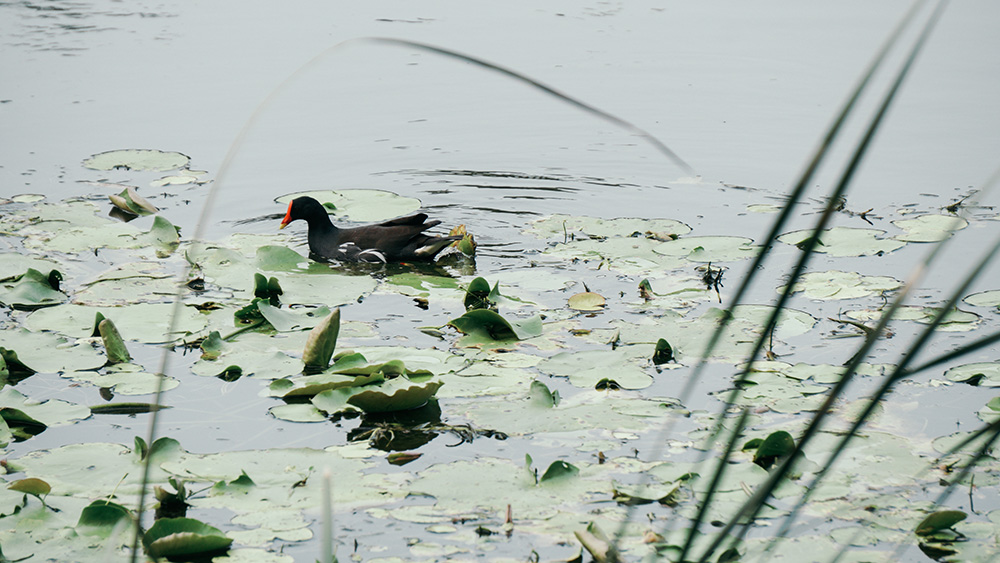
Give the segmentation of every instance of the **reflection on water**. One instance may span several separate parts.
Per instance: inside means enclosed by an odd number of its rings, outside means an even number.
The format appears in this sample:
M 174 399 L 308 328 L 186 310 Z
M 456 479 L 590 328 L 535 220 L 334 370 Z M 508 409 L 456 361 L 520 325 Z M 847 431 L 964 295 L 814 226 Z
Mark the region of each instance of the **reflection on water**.
M 65 0 L 42 2 L 29 1 L 0 2 L 0 19 L 7 20 L 4 44 L 36 51 L 56 51 L 69 56 L 92 47 L 94 39 L 89 35 L 96 32 L 133 33 L 129 24 L 122 23 L 121 18 L 172 18 L 178 15 L 164 11 L 162 5 L 148 6 L 141 2 L 85 2 Z

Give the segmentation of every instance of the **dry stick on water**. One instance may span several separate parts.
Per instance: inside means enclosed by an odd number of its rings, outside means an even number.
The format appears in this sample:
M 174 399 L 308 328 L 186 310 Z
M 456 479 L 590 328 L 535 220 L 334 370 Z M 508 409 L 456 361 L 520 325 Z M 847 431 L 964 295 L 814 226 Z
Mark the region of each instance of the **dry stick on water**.
M 340 43 L 322 52 L 299 68 L 269 93 L 246 122 L 227 152 L 220 166 L 214 182 L 209 189 L 191 241 L 196 246 L 204 235 L 210 213 L 232 165 L 246 140 L 262 114 L 291 84 L 311 70 L 333 53 L 354 42 L 372 42 L 426 51 L 472 64 L 517 80 L 639 136 L 665 155 L 689 175 L 695 175 L 693 168 L 653 135 L 629 122 L 574 98 L 542 83 L 510 69 L 468 55 L 422 43 L 390 38 L 361 38 Z M 130 559 L 132 563 L 137 561 L 141 537 L 142 519 L 151 468 L 148 456 L 144 464 Z M 165 346 L 157 373 L 158 381 L 153 403 L 159 405 L 163 389 L 163 382 L 169 369 L 172 356 L 169 348 Z M 180 283 L 174 297 L 167 334 L 174 334 L 181 309 L 185 285 Z M 155 441 L 159 410 L 154 410 L 151 415 L 147 437 L 147 445 Z M 187 279 L 194 266 L 189 263 L 181 279 Z

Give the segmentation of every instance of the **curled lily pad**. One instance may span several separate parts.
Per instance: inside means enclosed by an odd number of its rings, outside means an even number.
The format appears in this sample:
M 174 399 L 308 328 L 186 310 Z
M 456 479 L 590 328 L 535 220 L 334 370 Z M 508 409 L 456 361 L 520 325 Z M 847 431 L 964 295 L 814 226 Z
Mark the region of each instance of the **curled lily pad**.
M 136 215 L 148 215 L 157 213 L 159 209 L 137 193 L 133 186 L 127 186 L 125 190 L 116 195 L 109 195 L 109 199 L 115 206 L 123 211 Z
M 758 250 L 753 244 L 751 239 L 741 237 L 721 236 L 703 236 L 701 237 L 685 237 L 665 242 L 658 246 L 653 248 L 653 252 L 666 256 L 679 257 L 696 262 L 717 262 L 738 260 L 753 257 Z
M 69 297 L 59 290 L 59 283 L 62 279 L 62 275 L 55 269 L 46 274 L 29 267 L 25 273 L 0 281 L 0 302 L 16 309 L 31 310 L 49 306 L 57 305 L 66 301 Z
M 443 384 L 442 381 L 427 381 L 419 384 L 402 377 L 398 377 L 375 387 L 368 387 L 364 390 L 349 397 L 347 403 L 370 413 L 389 412 L 415 409 L 426 404 Z
M 902 219 L 891 222 L 896 226 L 907 232 L 893 237 L 899 240 L 907 242 L 935 242 L 947 239 L 955 232 L 968 227 L 968 221 L 960 217 L 948 215 L 924 215 L 910 219 Z
M 142 539 L 147 555 L 154 558 L 171 558 L 193 556 L 206 557 L 213 554 L 227 550 L 233 540 L 227 537 L 218 529 L 194 519 L 186 518 L 164 518 L 156 521 L 150 529 L 144 534 Z
M 84 167 L 96 170 L 112 170 L 116 169 L 129 170 L 162 171 L 174 170 L 187 166 L 190 158 L 180 153 L 155 150 L 131 149 L 115 150 L 97 154 L 83 161 Z

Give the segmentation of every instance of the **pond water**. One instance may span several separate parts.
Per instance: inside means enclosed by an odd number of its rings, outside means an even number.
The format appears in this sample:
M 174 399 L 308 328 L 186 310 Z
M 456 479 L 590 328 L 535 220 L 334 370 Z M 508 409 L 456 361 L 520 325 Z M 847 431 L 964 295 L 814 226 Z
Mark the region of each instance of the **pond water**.
M 184 153 L 208 181 L 226 172 L 204 226 L 207 240 L 224 241 L 235 233 L 273 236 L 285 207 L 274 200 L 286 194 L 312 190 L 378 189 L 414 199 L 448 227 L 464 223 L 480 245 L 474 265 L 461 262 L 444 270 L 464 284 L 479 275 L 529 303 L 508 302 L 506 312 L 521 318 L 540 312 L 563 333 L 592 331 L 590 340 L 563 336 L 514 348 L 535 360 L 567 350 L 580 353 L 608 348 L 599 338 L 620 321 L 667 323 L 670 307 L 651 312 L 635 305 L 639 280 L 650 276 L 655 290 L 698 276 L 693 264 L 666 272 L 607 268 L 556 254 L 561 237 L 524 234 L 534 221 L 555 215 L 673 219 L 691 227 L 691 235 L 759 238 L 775 215 L 751 206 L 778 205 L 854 83 L 910 3 L 857 1 L 810 5 L 792 1 L 687 3 L 625 2 L 549 3 L 299 3 L 292 7 L 241 2 L 51 2 L 0 2 L 0 156 L 0 198 L 42 193 L 49 203 L 80 195 L 108 212 L 106 182 L 135 185 L 186 238 L 197 229 L 209 185 L 149 186 L 168 172 L 86 169 L 83 160 L 114 149 L 157 149 Z M 1000 40 L 994 32 L 1000 5 L 984 0 L 949 5 L 846 198 L 848 211 L 870 211 L 874 228 L 901 233 L 891 220 L 934 213 L 968 195 L 994 172 L 1000 141 Z M 342 561 L 354 547 L 360 557 L 524 559 L 535 549 L 545 559 L 568 558 L 579 550 L 571 535 L 590 509 L 558 533 L 478 540 L 460 518 L 481 518 L 474 506 L 432 518 L 413 509 L 431 501 L 430 475 L 482 459 L 509 459 L 518 470 L 527 452 L 541 471 L 555 458 L 586 467 L 597 455 L 654 462 L 645 456 L 658 446 L 650 428 L 524 433 L 503 441 L 482 437 L 449 449 L 458 439 L 446 432 L 419 450 L 425 457 L 399 469 L 378 458 L 365 471 L 414 496 L 338 512 Z M 171 358 L 178 387 L 168 392 L 159 432 L 196 454 L 247 450 L 342 447 L 359 420 L 304 424 L 273 417 L 265 380 L 244 378 L 231 383 L 192 374 L 198 350 Z M 441 338 L 422 329 L 441 326 L 462 313 L 460 292 L 431 287 L 426 308 L 378 272 L 380 289 L 342 307 L 346 331 L 338 348 L 392 346 L 470 355 L 451 331 Z M 993 396 L 988 388 L 945 383 L 942 370 L 900 388 L 878 430 L 905 435 L 929 458 L 931 440 L 980 425 L 977 414 Z M 782 362 L 837 365 L 849 357 L 859 339 L 831 339 L 845 328 L 828 319 L 848 310 L 878 307 L 881 297 L 869 295 L 849 301 L 801 299 L 791 304 L 819 322 L 808 335 L 789 334 L 776 350 Z M 438 45 L 506 66 L 643 128 L 669 146 L 695 170 L 689 175 L 639 137 L 505 76 L 423 51 L 358 39 L 382 36 Z M 106 442 L 128 445 L 147 432 L 148 414 L 129 417 L 95 416 L 8 446 L 2 455 L 11 460 L 66 445 Z M 996 212 L 987 198 L 915 295 L 923 307 L 941 303 L 960 272 L 996 237 Z M 678 423 L 671 459 L 694 460 L 691 445 L 735 373 L 735 361 L 711 364 L 684 407 L 697 414 Z M 905 279 L 928 245 L 911 244 L 881 256 L 818 257 L 811 268 Z M 16 389 L 34 400 L 59 399 L 83 406 L 101 402 L 96 387 L 41 373 L 17 384 Z M 441 392 L 442 421 L 485 427 L 473 411 L 526 396 L 528 380 L 519 380 L 507 393 L 482 403 Z M 137 259 L 128 249 L 75 255 L 64 286 L 78 289 L 106 269 Z M 636 393 L 648 398 L 675 398 L 697 358 L 688 353 Z M 974 332 L 949 331 L 921 358 L 996 330 L 996 307 L 962 307 L 978 315 Z M 796 248 L 782 244 L 748 302 L 770 303 Z M 752 435 L 801 426 L 803 418 L 764 401 Z M 591 316 L 567 314 L 564 300 L 585 288 L 608 297 L 607 310 Z M 909 321 L 873 353 L 873 363 L 890 363 L 921 327 Z M 318 540 L 297 542 L 289 537 L 246 546 L 277 549 L 301 561 L 315 559 Z M 526 365 L 516 367 L 573 400 L 593 390 Z M 228 522 L 247 509 L 208 505 L 192 515 L 227 530 L 250 526 Z M 730 259 L 720 292 L 724 306 L 750 261 Z M 152 372 L 160 361 L 160 347 L 131 343 L 133 362 Z M 850 153 L 839 147 L 814 183 L 826 188 Z M 47 254 L 4 232 L 0 253 Z M 787 230 L 806 228 L 821 207 L 811 199 Z M 1000 509 L 995 487 L 976 497 L 981 514 Z M 274 239 L 305 254 L 304 228 L 294 223 L 290 238 Z M 25 322 L 26 313 L 3 309 L 0 326 L 11 331 Z M 880 77 L 859 114 L 870 115 L 889 79 Z M 714 306 L 710 294 L 682 313 L 688 322 Z M 968 293 L 997 289 L 995 266 Z M 856 400 L 880 383 L 870 375 L 848 397 Z M 997 361 L 995 348 L 953 364 Z M 841 214 L 838 226 L 869 227 L 858 215 Z M 614 504 L 608 496 L 590 495 L 598 513 Z M 8 218 L 32 205 L 17 202 L 0 209 Z M 658 506 L 639 515 L 667 520 L 670 512 Z M 541 510 L 530 522 L 565 518 Z M 864 120 L 853 120 L 846 136 L 857 137 Z M 304 517 L 314 523 L 319 511 L 311 505 Z M 377 510 L 402 508 L 398 519 Z M 151 217 L 133 222 L 148 231 Z M 499 529 L 493 513 L 483 525 Z M 234 142 L 242 143 L 223 169 Z M 167 270 L 184 266 L 175 255 Z

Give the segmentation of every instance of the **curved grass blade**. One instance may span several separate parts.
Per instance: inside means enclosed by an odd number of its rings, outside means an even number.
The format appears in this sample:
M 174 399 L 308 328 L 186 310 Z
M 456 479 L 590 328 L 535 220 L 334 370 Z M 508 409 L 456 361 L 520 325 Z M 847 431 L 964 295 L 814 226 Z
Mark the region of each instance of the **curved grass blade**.
M 629 122 L 606 112 L 515 71 L 497 64 L 451 50 L 423 43 L 403 39 L 374 37 L 360 39 L 364 41 L 370 41 L 413 48 L 460 60 L 496 72 L 525 83 L 541 91 L 613 124 L 642 138 L 666 156 L 685 172 L 690 175 L 696 175 L 694 169 L 663 143 L 653 135 Z
M 763 347 L 768 334 L 776 324 L 778 316 L 790 296 L 792 288 L 805 268 L 818 242 L 818 233 L 822 231 L 832 215 L 835 202 L 841 198 L 854 175 L 908 73 L 927 40 L 947 2 L 942 0 L 932 13 L 883 99 L 842 174 L 828 204 L 814 230 L 814 234 L 805 244 L 800 258 L 789 277 L 785 290 L 779 298 L 762 335 L 756 342 L 744 369 L 726 401 L 727 405 L 732 404 L 741 382 L 746 381 L 751 365 Z M 846 386 L 852 373 L 845 371 L 840 383 L 828 395 L 827 400 L 796 445 L 795 451 L 774 470 L 767 480 L 730 520 L 701 557 L 700 561 L 705 561 L 717 550 L 733 528 L 739 524 L 741 530 L 732 543 L 737 544 L 749 529 L 748 524 L 740 525 L 739 522 L 752 522 L 781 479 L 792 469 L 798 455 L 817 431 L 828 407 Z M 867 347 L 875 343 L 869 341 L 879 337 L 879 331 L 873 331 L 866 340 Z M 855 361 L 860 363 L 863 354 L 855 354 Z M 887 324 L 890 317 L 886 314 L 882 320 Z M 717 433 L 720 422 L 710 436 Z M 863 414 L 857 426 L 863 423 Z M 896 299 L 896 307 L 902 300 Z M 874 402 L 868 411 L 874 409 Z
M 796 204 L 800 201 L 820 165 L 832 149 L 833 143 L 839 136 L 843 126 L 876 72 L 882 65 L 889 53 L 927 0 L 916 0 L 883 43 L 829 127 L 788 196 L 785 204 L 760 245 L 761 250 L 756 256 L 719 321 L 719 326 L 712 334 L 700 358 L 681 391 L 678 398 L 682 404 L 686 402 L 693 390 L 712 353 L 720 341 L 726 327 L 732 318 L 734 309 L 740 304 L 766 259 L 773 244 L 786 225 Z M 671 435 L 676 418 L 670 417 L 658 433 L 651 459 L 659 459 L 662 455 L 662 445 L 667 443 L 667 437 Z M 616 545 L 624 535 L 625 524 L 618 528 L 615 538 Z M 705 441 L 710 442 L 721 428 L 717 425 Z M 625 522 L 630 520 L 635 507 L 628 507 Z M 781 305 L 777 305 L 770 326 L 775 322 Z M 826 211 L 831 210 L 836 200 L 832 195 Z M 770 330 L 765 330 L 760 342 L 760 346 Z M 753 356 L 759 353 L 760 347 L 756 347 Z M 730 400 L 723 409 L 728 409 L 731 404 Z M 792 285 L 790 281 L 786 289 L 791 289 Z
M 521 81 L 561 100 L 612 123 L 644 139 L 673 161 L 688 174 L 695 175 L 693 168 L 655 137 L 641 128 L 514 71 L 478 58 L 426 44 L 392 38 L 360 38 L 332 46 L 317 55 L 294 72 L 274 89 L 257 107 L 240 131 L 224 157 L 215 179 L 208 191 L 191 240 L 192 244 L 196 244 L 203 239 L 208 219 L 232 165 L 261 114 L 297 79 L 310 71 L 328 55 L 352 41 L 372 41 L 419 49 L 464 61 Z M 144 464 L 130 559 L 132 563 L 137 561 L 141 541 L 142 519 L 151 468 L 148 461 Z M 157 371 L 158 381 L 152 405 L 160 405 L 165 375 L 169 370 L 172 356 L 169 349 L 165 348 Z M 167 334 L 176 334 L 177 323 L 183 304 L 184 284 L 179 284 L 175 294 Z M 152 408 L 146 443 L 153 443 L 156 437 L 159 408 Z M 193 266 L 189 262 L 180 279 L 187 279 Z

